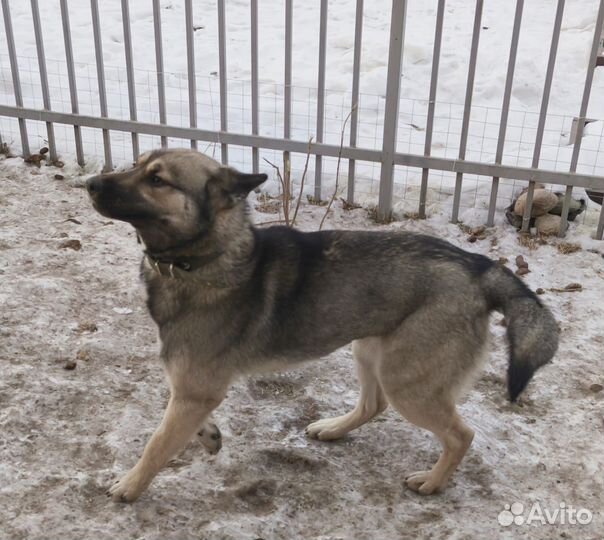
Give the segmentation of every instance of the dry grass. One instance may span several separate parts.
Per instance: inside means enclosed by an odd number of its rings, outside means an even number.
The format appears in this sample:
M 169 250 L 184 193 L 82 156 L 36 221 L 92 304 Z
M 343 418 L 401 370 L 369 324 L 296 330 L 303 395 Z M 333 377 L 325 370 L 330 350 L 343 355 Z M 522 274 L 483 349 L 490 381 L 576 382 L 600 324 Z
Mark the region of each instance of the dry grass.
M 542 236 L 536 235 L 532 235 L 528 233 L 518 233 L 517 240 L 520 245 L 529 249 L 530 250 L 535 250 L 541 245 L 546 245 L 547 241 Z
M 273 197 L 264 193 L 262 193 L 257 196 L 255 208 L 258 212 L 268 214 L 277 214 L 280 212 L 281 204 L 281 197 Z
M 3 142 L 0 146 L 0 155 L 3 155 L 7 157 L 14 157 L 7 143 Z
M 378 223 L 378 215 L 377 206 L 373 205 L 371 205 L 366 208 L 368 218 L 372 221 Z
M 492 233 L 492 230 L 487 229 L 486 225 L 471 227 L 467 225 L 462 222 L 458 222 L 458 226 L 461 231 L 468 235 L 468 242 L 475 242 L 478 240 L 483 240 Z M 496 237 L 491 240 L 492 244 L 494 240 L 496 244 Z
M 341 203 L 342 201 L 342 206 L 343 210 L 348 211 L 359 209 L 362 207 L 361 205 L 356 203 L 352 203 L 341 197 L 340 198 Z
M 391 216 L 385 220 L 379 219 L 378 207 L 375 205 L 371 205 L 366 208 L 368 218 L 377 224 L 388 224 L 394 222 L 394 218 L 395 217 Z
M 311 195 L 307 195 L 307 202 L 312 205 L 317 206 L 327 206 L 328 202 L 323 200 L 317 199 Z
M 564 254 L 569 254 L 574 253 L 581 250 L 581 248 L 580 244 L 567 242 L 559 242 L 561 243 L 557 244 L 557 249 L 559 253 Z

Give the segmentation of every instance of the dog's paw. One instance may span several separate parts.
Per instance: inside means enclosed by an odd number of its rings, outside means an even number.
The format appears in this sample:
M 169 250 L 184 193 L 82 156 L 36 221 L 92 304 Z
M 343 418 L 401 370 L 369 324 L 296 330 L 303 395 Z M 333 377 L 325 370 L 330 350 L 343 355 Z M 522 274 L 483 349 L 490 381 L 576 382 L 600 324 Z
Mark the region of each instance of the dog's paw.
M 209 453 L 213 455 L 218 453 L 222 447 L 222 437 L 220 429 L 213 423 L 206 423 L 198 433 L 202 444 L 206 448 Z
M 141 484 L 139 474 L 133 469 L 117 481 L 107 490 L 106 494 L 115 502 L 129 503 L 135 501 L 145 489 L 145 486 Z
M 412 490 L 422 495 L 428 495 L 433 494 L 441 490 L 443 486 L 434 477 L 431 471 L 418 471 L 409 475 L 406 479 L 407 486 Z
M 331 418 L 329 419 L 322 419 L 307 426 L 305 432 L 308 437 L 325 441 L 339 439 L 347 433 L 347 430 L 343 428 L 340 418 Z

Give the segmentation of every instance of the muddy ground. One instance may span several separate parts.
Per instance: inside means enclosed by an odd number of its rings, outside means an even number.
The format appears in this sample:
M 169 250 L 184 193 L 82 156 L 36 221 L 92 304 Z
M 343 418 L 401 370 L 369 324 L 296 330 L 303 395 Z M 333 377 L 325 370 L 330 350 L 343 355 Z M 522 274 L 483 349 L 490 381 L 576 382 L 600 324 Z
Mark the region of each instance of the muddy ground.
M 511 261 L 522 253 L 532 269 L 525 279 L 532 288 L 545 288 L 543 298 L 554 311 L 561 325 L 561 348 L 553 363 L 540 371 L 517 406 L 507 403 L 505 385 L 506 351 L 501 316 L 493 316 L 490 361 L 460 409 L 463 416 L 476 432 L 474 443 L 445 493 L 429 497 L 418 496 L 403 485 L 406 473 L 431 466 L 440 450 L 431 435 L 405 422 L 391 410 L 338 443 L 325 443 L 306 439 L 303 427 L 318 418 L 344 413 L 355 404 L 357 388 L 349 347 L 293 372 L 258 377 L 236 383 L 215 416 L 225 439 L 220 454 L 210 457 L 196 440 L 156 480 L 136 504 L 113 504 L 104 493 L 115 477 L 132 467 L 161 416 L 169 394 L 157 356 L 156 333 L 144 307 L 144 293 L 137 277 L 140 248 L 130 227 L 93 213 L 76 170 L 26 167 L 19 158 L 0 160 L 0 537 L 8 539 L 60 538 L 65 539 L 259 539 L 564 538 L 604 538 L 604 322 L 604 260 L 585 233 L 576 233 L 583 250 L 561 255 L 552 239 L 548 245 L 519 246 L 514 232 L 501 227 L 470 244 L 466 232 L 441 220 L 396 222 L 388 227 L 422 230 L 445 236 L 458 245 Z M 592 511 L 591 524 L 499 525 L 498 517 L 506 504 L 523 503 L 526 516 L 534 501 L 551 512 L 565 505 Z M 330 227 L 377 227 L 362 208 L 345 212 L 337 202 Z M 301 226 L 313 230 L 322 214 L 322 207 L 303 205 Z M 264 200 L 257 215 L 266 221 L 278 218 Z M 580 292 L 554 292 L 574 281 L 583 285 Z

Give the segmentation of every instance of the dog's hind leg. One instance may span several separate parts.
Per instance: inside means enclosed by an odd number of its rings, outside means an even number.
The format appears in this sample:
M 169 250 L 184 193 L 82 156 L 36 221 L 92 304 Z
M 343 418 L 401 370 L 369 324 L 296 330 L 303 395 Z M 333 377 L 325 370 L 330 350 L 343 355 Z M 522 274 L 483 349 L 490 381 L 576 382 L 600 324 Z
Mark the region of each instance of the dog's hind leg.
M 139 461 L 131 470 L 108 490 L 108 494 L 117 502 L 131 502 L 137 499 L 148 486 L 156 475 L 172 457 L 182 450 L 215 408 L 220 404 L 226 393 L 229 378 L 219 379 L 215 373 L 200 373 L 187 369 L 187 362 L 179 367 L 176 361 L 166 367 L 171 388 L 171 396 L 161 423 L 148 442 Z
M 447 313 L 446 308 L 455 309 L 455 305 L 451 304 L 436 310 L 418 312 L 407 319 L 396 332 L 384 339 L 384 353 L 380 362 L 378 376 L 382 387 L 389 402 L 401 415 L 414 424 L 435 434 L 442 446 L 442 453 L 432 469 L 413 473 L 406 478 L 407 484 L 412 490 L 425 495 L 442 490 L 463 458 L 473 439 L 473 432 L 456 413 L 455 402 L 460 393 L 473 377 L 481 363 L 486 338 L 488 319 L 484 317 L 466 316 Z M 440 333 L 434 331 L 434 327 L 443 329 Z
M 305 430 L 308 436 L 322 440 L 334 440 L 342 437 L 350 431 L 362 425 L 378 414 L 384 411 L 387 406 L 387 402 L 376 375 L 377 364 L 381 350 L 379 338 L 367 338 L 353 342 L 352 346 L 357 366 L 357 373 L 361 388 L 359 399 L 354 409 L 348 413 L 342 416 L 320 420 L 309 425 Z
M 433 469 L 411 473 L 406 479 L 407 486 L 420 494 L 427 495 L 442 490 L 446 485 L 448 480 L 462 460 L 472 441 L 474 434 L 473 430 L 466 425 L 456 412 L 454 404 L 445 397 L 431 396 L 422 401 L 409 401 L 402 395 L 388 395 L 390 402 L 405 418 L 414 424 L 430 431 L 436 435 L 442 446 L 442 452 Z

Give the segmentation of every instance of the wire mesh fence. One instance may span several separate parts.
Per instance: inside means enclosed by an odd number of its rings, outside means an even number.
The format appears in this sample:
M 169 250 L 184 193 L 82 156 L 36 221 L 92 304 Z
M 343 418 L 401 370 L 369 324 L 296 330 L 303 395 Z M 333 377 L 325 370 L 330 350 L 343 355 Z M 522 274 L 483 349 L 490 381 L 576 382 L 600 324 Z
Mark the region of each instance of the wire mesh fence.
M 505 102 L 501 108 L 472 104 L 473 73 L 479 41 L 482 0 L 477 0 L 465 104 L 431 101 L 400 96 L 400 57 L 393 53 L 404 54 L 405 0 L 393 0 L 388 71 L 389 85 L 384 96 L 359 92 L 358 86 L 347 91 L 326 90 L 320 74 L 326 67 L 319 62 L 319 79 L 316 87 L 293 86 L 287 76 L 287 62 L 291 63 L 291 50 L 285 49 L 286 77 L 284 85 L 262 80 L 257 73 L 249 80 L 226 78 L 224 3 L 218 2 L 219 71 L 203 76 L 194 72 L 194 56 L 189 54 L 186 73 L 164 70 L 159 2 L 152 0 L 156 70 L 137 69 L 131 61 L 118 67 L 102 61 L 102 33 L 94 15 L 96 63 L 83 63 L 72 59 L 44 58 L 44 77 L 40 62 L 43 45 L 35 57 L 15 53 L 8 0 L 2 0 L 8 54 L 0 53 L 0 133 L 3 141 L 26 153 L 25 140 L 34 148 L 47 145 L 52 124 L 56 146 L 64 157 L 78 154 L 74 125 L 81 135 L 83 157 L 102 159 L 110 166 L 130 164 L 137 154 L 160 146 L 189 147 L 196 140 L 198 149 L 243 170 L 260 167 L 275 174 L 263 159 L 282 164 L 284 151 L 289 162 L 294 182 L 301 176 L 307 149 L 318 158 L 310 161 L 306 194 L 325 197 L 334 190 L 338 155 L 354 160 L 354 176 L 349 176 L 345 162 L 340 168 L 339 188 L 342 196 L 363 203 L 378 203 L 383 218 L 397 205 L 408 211 L 446 207 L 456 221 L 460 208 L 501 209 L 508 205 L 520 189 L 542 180 L 554 185 L 590 187 L 604 191 L 604 121 L 586 122 L 585 114 L 555 113 L 546 107 L 550 84 L 546 79 L 543 102 L 539 111 L 513 110 Z M 598 61 L 598 39 L 604 16 L 604 4 L 601 0 L 585 84 L 584 103 L 588 103 L 591 80 Z M 547 73 L 555 60 L 564 0 L 558 0 Z M 357 0 L 354 51 L 360 55 L 363 1 Z M 130 24 L 127 0 L 122 1 L 124 47 L 128 58 Z M 64 36 L 71 38 L 66 0 L 61 0 Z M 321 2 L 321 37 L 326 33 L 327 2 Z M 442 32 L 444 0 L 439 0 L 440 19 L 436 21 L 436 38 Z M 290 0 L 286 4 L 286 46 L 292 14 Z M 524 0 L 517 0 L 515 20 L 519 29 Z M 188 10 L 185 22 L 189 43 L 194 20 Z M 435 39 L 433 62 L 437 61 L 441 51 Z M 603 211 L 596 235 L 601 239 L 604 220 Z M 259 30 L 252 24 L 252 64 L 254 55 L 254 35 Z M 427 182 L 422 192 L 422 170 L 428 171 Z M 502 137 L 502 107 L 505 114 L 505 129 Z M 258 5 L 252 0 L 252 22 Z M 319 54 L 324 56 L 326 44 L 323 39 Z M 34 22 L 38 2 L 32 0 Z M 507 77 L 513 76 L 512 56 Z M 92 15 L 99 6 L 92 0 Z M 512 35 L 512 49 L 519 38 Z M 494 191 L 493 175 L 499 180 Z M 352 111 L 352 122 L 345 121 Z M 106 117 L 110 123 L 96 121 Z M 338 149 L 343 135 L 344 145 Z

